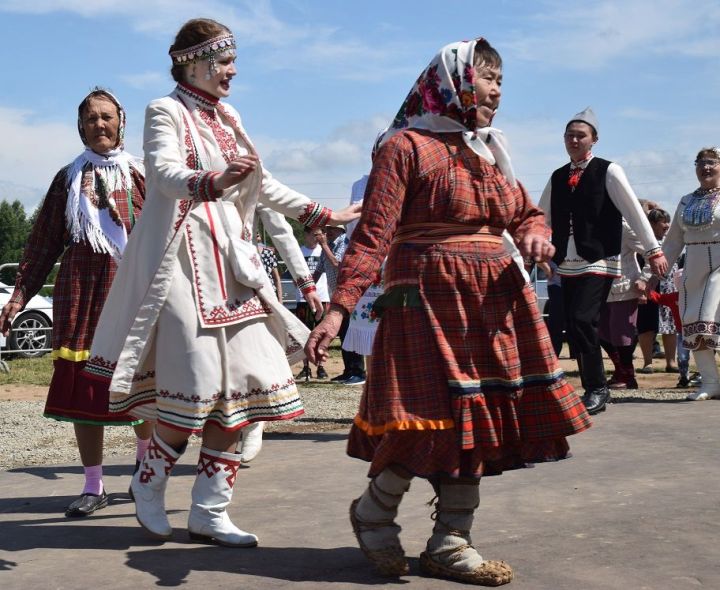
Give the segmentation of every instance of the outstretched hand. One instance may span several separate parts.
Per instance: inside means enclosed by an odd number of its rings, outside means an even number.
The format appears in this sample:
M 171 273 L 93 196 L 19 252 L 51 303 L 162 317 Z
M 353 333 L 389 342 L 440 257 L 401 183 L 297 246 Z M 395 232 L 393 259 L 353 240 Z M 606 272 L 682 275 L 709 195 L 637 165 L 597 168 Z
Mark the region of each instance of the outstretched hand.
M 329 225 L 345 225 L 361 216 L 362 202 L 356 203 L 344 208 L 331 213 L 329 221 Z
M 328 360 L 328 351 L 330 343 L 337 335 L 339 331 L 343 320 L 343 316 L 342 312 L 335 308 L 331 308 L 322 321 L 312 331 L 305 346 L 305 351 L 306 355 L 310 361 L 315 364 L 321 364 Z
M 529 233 L 522 238 L 517 245 L 520 253 L 523 258 L 529 258 L 536 262 L 545 262 L 551 259 L 555 252 L 555 248 L 550 241 L 541 235 Z

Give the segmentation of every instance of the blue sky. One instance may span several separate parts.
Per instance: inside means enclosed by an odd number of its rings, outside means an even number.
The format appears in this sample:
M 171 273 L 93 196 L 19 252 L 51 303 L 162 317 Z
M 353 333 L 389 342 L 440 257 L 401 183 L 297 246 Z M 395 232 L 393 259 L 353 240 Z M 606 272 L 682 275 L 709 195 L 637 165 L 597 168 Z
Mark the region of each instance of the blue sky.
M 441 45 L 483 35 L 500 51 L 504 60 L 503 100 L 494 124 L 507 133 L 517 173 L 536 201 L 551 172 L 566 162 L 561 135 L 568 117 L 591 104 L 600 120 L 600 141 L 594 153 L 623 164 L 639 197 L 657 199 L 672 212 L 679 197 L 697 186 L 691 162 L 700 146 L 720 144 L 720 4 L 715 0 L 605 0 L 573 3 L 553 0 L 471 0 L 441 1 L 363 0 L 0 0 L 0 37 L 9 53 L 0 63 L 0 199 L 20 198 L 29 210 L 40 201 L 55 172 L 82 150 L 75 126 L 76 106 L 94 84 L 112 89 L 128 112 L 127 148 L 140 156 L 144 105 L 172 89 L 167 50 L 177 29 L 188 17 L 209 16 L 229 25 L 238 40 L 238 71 L 230 101 L 238 110 L 266 165 L 279 180 L 332 207 L 346 204 L 351 183 L 369 169 L 369 151 L 376 133 L 391 120 L 417 76 Z

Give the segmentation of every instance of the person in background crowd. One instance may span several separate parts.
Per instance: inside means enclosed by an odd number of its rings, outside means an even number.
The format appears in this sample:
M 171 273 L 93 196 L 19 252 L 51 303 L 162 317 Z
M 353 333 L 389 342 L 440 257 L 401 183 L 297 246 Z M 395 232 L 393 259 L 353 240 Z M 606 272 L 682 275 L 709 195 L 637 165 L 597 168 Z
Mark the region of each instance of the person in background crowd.
M 108 91 L 97 88 L 83 99 L 78 109 L 78 130 L 85 149 L 74 161 L 57 173 L 43 202 L 20 262 L 13 294 L 0 315 L 0 327 L 6 335 L 14 317 L 41 288 L 57 260 L 62 258 L 53 293 L 52 353 L 54 369 L 44 412 L 45 417 L 72 422 L 85 476 L 82 494 L 68 506 L 65 514 L 69 517 L 84 517 L 108 505 L 108 498 L 102 478 L 104 427 L 108 425 L 133 425 L 137 436 L 136 468 L 149 442 L 153 426 L 125 413 L 111 413 L 108 409 L 108 391 L 86 378 L 82 373 L 88 358 L 97 323 L 130 233 L 140 215 L 145 199 L 145 183 L 142 163 L 124 150 L 125 112 L 118 100 Z
M 297 316 L 308 328 L 312 329 L 325 311 L 330 299 L 326 273 L 321 274 L 316 280 L 314 276 L 322 253 L 322 248 L 319 242 L 319 238 L 324 235 L 323 229 L 306 227 L 305 226 L 303 236 L 304 243 L 300 248 L 317 290 L 317 296 L 322 303 L 319 309 L 313 309 L 305 302 L 301 300 L 301 294 L 299 289 L 296 296 L 297 303 L 295 312 Z M 302 370 L 296 375 L 296 379 L 303 379 L 307 381 L 313 376 L 307 359 L 304 359 Z M 328 375 L 322 363 L 317 365 L 316 372 L 317 379 L 327 379 Z
M 598 119 L 589 106 L 571 118 L 566 125 L 564 133 L 565 148 L 571 161 L 555 171 L 546 185 L 540 200 L 540 208 L 546 212 L 546 221 L 552 229 L 552 242 L 556 249 L 553 259 L 561 276 L 568 337 L 576 353 L 584 394 L 583 401 L 590 415 L 604 411 L 610 396 L 604 369 L 598 331 L 601 308 L 607 300 L 613 281 L 622 274 L 620 260 L 623 217 L 645 248 L 644 254 L 654 273 L 665 274 L 667 264 L 647 219 L 621 167 L 617 164 L 593 155 L 592 149 L 599 137 Z
M 557 271 L 557 266 L 554 262 L 550 261 L 536 265 L 544 272 L 547 281 L 548 307 L 547 326 L 556 356 L 560 357 L 561 352 L 564 340 L 565 322 L 564 315 L 564 305 L 562 295 L 561 279 Z
M 663 355 L 665 359 L 665 372 L 672 373 L 677 373 L 678 369 L 675 362 L 677 343 L 676 331 L 670 308 L 664 305 L 659 305 L 651 299 L 640 308 L 639 333 L 639 343 L 643 358 L 643 367 L 639 372 L 644 373 L 653 373 L 652 360 L 655 356 L 656 337 L 660 333 L 663 343 Z M 669 213 L 658 207 L 650 209 L 647 215 L 654 234 L 661 244 L 670 226 L 671 218 Z M 676 264 L 672 266 L 666 278 L 661 278 L 659 286 L 660 293 L 671 293 L 675 290 L 673 277 L 678 268 Z
M 717 262 L 720 258 L 720 148 L 707 146 L 698 152 L 694 164 L 699 187 L 681 198 L 663 244 L 663 249 L 671 265 L 677 260 L 684 248 L 686 253 L 679 296 L 683 338 L 683 345 L 694 353 L 695 363 L 702 377 L 702 383 L 698 390 L 688 395 L 687 400 L 694 401 L 720 398 L 720 377 L 714 351 L 720 349 L 720 267 Z
M 323 251 L 317 268 L 313 276 L 317 281 L 324 272 L 326 274 L 329 293 L 331 297 L 336 287 L 338 270 L 348 244 L 348 235 L 339 228 L 328 227 L 325 235 L 317 237 Z M 348 385 L 362 385 L 365 381 L 365 373 L 363 356 L 353 351 L 349 351 L 342 347 L 349 325 L 349 318 L 345 318 L 338 335 L 341 345 L 341 352 L 343 360 L 343 371 L 340 375 L 333 377 L 331 381 Z
M 279 260 L 275 249 L 268 246 L 262 242 L 259 232 L 256 236 L 256 244 L 260 258 L 266 273 L 270 279 L 274 292 L 282 304 L 282 284 L 280 274 L 278 270 Z
M 638 384 L 635 377 L 633 357 L 637 342 L 637 317 L 639 300 L 644 295 L 646 286 L 637 258 L 637 253 L 644 253 L 644 248 L 626 221 L 623 220 L 621 255 L 621 276 L 614 280 L 607 300 L 601 309 L 599 329 L 599 342 L 614 365 L 614 373 L 608 384 L 609 389 L 638 389 Z
M 674 323 L 677 330 L 677 362 L 680 375 L 676 387 L 679 388 L 685 388 L 690 385 L 689 366 L 689 362 L 690 354 L 688 349 L 683 346 L 682 335 L 682 322 L 679 307 L 679 291 L 682 280 L 683 269 L 679 268 L 674 274 L 675 290 L 671 292 L 661 294 L 654 290 L 647 293 L 648 298 L 653 302 L 660 305 L 667 306 L 671 311 Z

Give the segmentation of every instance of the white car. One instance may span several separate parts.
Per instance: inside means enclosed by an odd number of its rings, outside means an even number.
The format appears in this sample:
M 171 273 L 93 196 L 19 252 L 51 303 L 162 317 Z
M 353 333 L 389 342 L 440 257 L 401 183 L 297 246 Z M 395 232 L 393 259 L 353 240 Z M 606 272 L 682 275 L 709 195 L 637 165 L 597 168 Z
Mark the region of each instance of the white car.
M 0 335 L 0 344 L 5 353 L 25 358 L 33 358 L 42 356 L 50 351 L 52 340 L 51 333 L 53 320 L 52 305 L 52 299 L 37 295 L 30 300 L 24 310 L 17 315 L 13 322 L 11 331 L 6 338 Z M 0 283 L 0 309 L 8 302 L 13 292 L 13 287 Z

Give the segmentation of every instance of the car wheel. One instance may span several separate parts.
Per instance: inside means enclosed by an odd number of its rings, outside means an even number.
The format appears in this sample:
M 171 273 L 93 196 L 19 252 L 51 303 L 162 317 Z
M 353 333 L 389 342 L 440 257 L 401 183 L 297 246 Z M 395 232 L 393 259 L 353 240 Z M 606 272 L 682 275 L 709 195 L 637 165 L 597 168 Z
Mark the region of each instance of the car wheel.
M 51 336 L 50 324 L 47 318 L 38 312 L 31 311 L 22 314 L 13 322 L 12 331 L 8 339 L 7 352 L 22 358 L 34 358 L 42 356 L 47 353 L 50 346 Z

